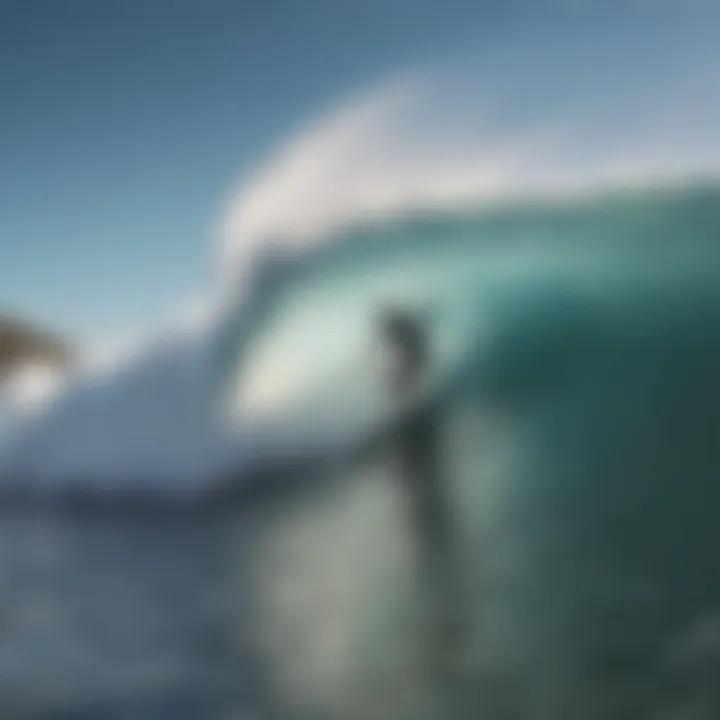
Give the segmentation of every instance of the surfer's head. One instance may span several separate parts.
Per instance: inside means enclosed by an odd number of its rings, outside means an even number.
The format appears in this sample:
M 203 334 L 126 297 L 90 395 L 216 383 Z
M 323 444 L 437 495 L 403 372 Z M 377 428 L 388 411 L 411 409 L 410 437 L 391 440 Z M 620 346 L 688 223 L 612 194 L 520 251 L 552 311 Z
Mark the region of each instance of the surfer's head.
M 380 341 L 389 356 L 389 368 L 385 371 L 384 378 L 388 383 L 391 391 L 402 395 L 414 391 L 421 379 L 424 372 L 427 359 L 426 334 L 421 322 L 415 315 L 406 310 L 389 306 L 382 309 L 378 317 L 379 335 Z
M 427 341 L 425 329 L 422 322 L 411 312 L 400 308 L 386 307 L 381 310 L 378 317 L 378 322 L 381 341 L 386 346 L 396 359 L 396 369 L 401 381 L 416 380 L 424 369 L 427 361 Z

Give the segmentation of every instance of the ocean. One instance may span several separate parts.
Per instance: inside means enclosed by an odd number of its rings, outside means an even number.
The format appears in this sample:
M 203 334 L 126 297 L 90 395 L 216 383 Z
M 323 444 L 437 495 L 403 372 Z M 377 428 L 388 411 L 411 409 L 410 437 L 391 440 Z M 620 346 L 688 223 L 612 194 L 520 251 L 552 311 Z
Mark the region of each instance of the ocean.
M 718 659 L 720 456 L 720 189 L 711 182 L 692 186 L 655 188 L 401 216 L 335 230 L 274 279 L 262 302 L 242 308 L 220 337 L 217 387 L 230 421 L 251 433 L 257 470 L 282 460 L 283 473 L 230 473 L 193 500 L 30 502 L 5 508 L 0 577 L 0 716 L 24 718 L 228 718 L 237 716 L 347 720 L 486 717 L 490 720 L 711 719 L 720 711 Z M 374 336 L 374 316 L 389 303 L 414 310 L 428 325 L 434 359 L 426 395 L 441 442 L 440 475 L 451 517 L 445 610 L 461 630 L 442 662 L 436 652 L 435 590 L 422 579 L 422 544 L 411 521 L 407 490 L 398 479 L 393 407 L 377 380 L 382 361 Z
M 259 620 L 252 630 L 274 697 L 290 717 L 353 718 L 479 717 L 498 718 L 712 718 L 720 709 L 717 687 L 718 551 L 720 384 L 720 191 L 711 183 L 509 204 L 496 209 L 409 216 L 347 229 L 314 248 L 237 345 L 240 373 L 229 378 L 236 418 L 250 418 L 267 433 L 266 456 L 290 460 L 330 455 L 329 466 L 290 479 L 267 505 L 261 540 L 248 546 L 253 579 L 248 585 Z M 451 599 L 446 599 L 463 631 L 447 665 L 429 670 L 421 659 L 433 650 L 432 590 L 424 584 L 422 548 L 397 463 L 398 446 L 389 428 L 394 416 L 378 377 L 373 318 L 387 304 L 402 306 L 425 318 L 435 355 L 427 396 L 441 441 L 440 475 L 450 509 L 451 556 L 446 558 Z M 372 438 L 373 453 L 354 454 Z

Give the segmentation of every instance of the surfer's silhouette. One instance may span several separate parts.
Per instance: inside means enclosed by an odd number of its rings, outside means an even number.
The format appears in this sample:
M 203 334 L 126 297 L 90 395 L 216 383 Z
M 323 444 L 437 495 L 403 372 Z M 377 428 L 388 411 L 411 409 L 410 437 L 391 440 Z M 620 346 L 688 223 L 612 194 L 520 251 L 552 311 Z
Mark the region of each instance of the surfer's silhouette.
M 427 329 L 421 318 L 401 309 L 385 309 L 379 319 L 381 340 L 391 354 L 393 362 L 386 378 L 391 402 L 397 405 L 399 419 L 391 438 L 391 452 L 397 464 L 399 480 L 407 511 L 406 516 L 417 552 L 420 586 L 432 619 L 426 626 L 430 633 L 425 642 L 425 658 L 417 658 L 426 664 L 426 669 L 433 681 L 445 682 L 451 667 L 460 629 L 458 585 L 454 569 L 449 490 L 443 483 L 440 434 L 442 429 L 439 408 L 429 400 L 428 377 L 432 360 Z
M 380 315 L 380 330 L 381 340 L 394 360 L 385 379 L 391 402 L 399 413 L 400 420 L 392 438 L 393 446 L 399 467 L 399 474 L 412 509 L 410 513 L 423 555 L 433 563 L 438 560 L 446 528 L 443 491 L 440 486 L 438 428 L 436 413 L 423 399 L 430 362 L 429 344 L 426 330 L 418 317 L 400 309 L 387 309 Z

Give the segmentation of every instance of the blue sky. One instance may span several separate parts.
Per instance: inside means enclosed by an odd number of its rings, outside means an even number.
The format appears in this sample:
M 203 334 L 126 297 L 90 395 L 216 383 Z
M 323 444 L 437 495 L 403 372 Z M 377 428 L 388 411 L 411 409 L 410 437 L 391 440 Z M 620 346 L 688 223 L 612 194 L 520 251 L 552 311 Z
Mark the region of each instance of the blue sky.
M 572 54 L 581 56 L 587 43 L 571 29 L 578 16 L 588 37 L 599 27 L 608 39 L 599 46 L 597 64 L 614 66 L 609 83 L 623 77 L 624 59 L 614 46 L 615 38 L 624 38 L 625 47 L 642 46 L 641 32 L 655 21 L 662 0 L 636 2 L 455 0 L 63 0 L 1 0 L 0 5 L 0 309 L 55 326 L 85 346 L 109 344 L 152 328 L 190 299 L 207 295 L 220 274 L 213 244 L 222 210 L 233 189 L 288 135 L 358 88 L 378 83 L 398 70 L 426 65 L 454 55 L 501 46 L 507 30 L 526 21 L 527 43 L 544 42 L 556 67 L 573 70 Z M 511 116 L 528 117 L 547 96 L 547 82 L 530 83 L 508 107 Z M 672 16 L 648 57 L 648 64 L 660 62 L 678 24 Z M 706 42 L 696 46 L 714 48 L 717 23 L 699 22 L 683 41 L 704 29 Z M 667 72 L 655 76 L 659 90 Z M 607 11 L 634 5 L 635 11 Z
M 489 2 L 424 3 L 413 0 L 234 0 L 3 0 L 0 9 L 0 309 L 55 325 L 85 345 L 133 334 L 171 312 L 180 300 L 206 292 L 215 275 L 212 237 L 222 203 L 245 171 L 259 161 L 284 135 L 344 92 L 405 64 L 450 50 L 467 36 L 469 26 L 489 29 L 503 17 Z

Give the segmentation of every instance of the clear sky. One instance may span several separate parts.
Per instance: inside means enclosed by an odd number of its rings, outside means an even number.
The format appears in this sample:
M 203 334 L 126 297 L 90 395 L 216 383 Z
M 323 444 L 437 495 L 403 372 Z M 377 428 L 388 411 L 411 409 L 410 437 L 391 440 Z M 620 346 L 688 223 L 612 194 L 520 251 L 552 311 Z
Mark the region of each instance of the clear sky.
M 542 40 L 549 49 L 565 48 L 554 64 L 571 72 L 587 43 L 574 32 L 562 32 L 563 13 L 584 13 L 582 23 L 587 33 L 602 25 L 603 8 L 636 6 L 635 19 L 624 31 L 626 48 L 643 46 L 642 31 L 654 22 L 663 0 L 612 2 L 608 0 L 185 0 L 0 0 L 0 309 L 58 327 L 84 345 L 108 345 L 157 325 L 190 299 L 207 295 L 218 273 L 213 245 L 219 219 L 232 190 L 288 135 L 355 90 L 378 82 L 398 71 L 473 48 L 502 43 L 503 32 L 523 18 L 540 19 Z M 615 46 L 623 23 L 615 17 L 606 27 L 597 64 L 614 66 L 611 83 L 625 75 L 625 59 Z M 543 80 L 519 88 L 513 114 L 525 116 L 539 97 L 552 104 Z M 705 44 L 685 42 L 674 56 L 683 57 L 686 45 L 714 48 L 717 23 L 702 21 L 685 38 L 705 29 Z M 659 66 L 677 24 L 672 18 L 646 63 Z M 702 0 L 677 0 L 676 8 L 703 6 Z M 663 69 L 654 76 L 660 91 L 668 73 Z M 717 49 L 705 66 L 716 67 Z M 638 95 L 636 82 L 627 97 Z
M 55 325 L 82 343 L 103 342 L 134 333 L 171 312 L 182 299 L 204 293 L 215 273 L 212 238 L 222 205 L 241 176 L 260 160 L 284 135 L 343 93 L 405 64 L 450 50 L 466 38 L 469 28 L 489 30 L 506 15 L 501 2 L 395 0 L 1 0 L 0 5 L 0 309 Z

